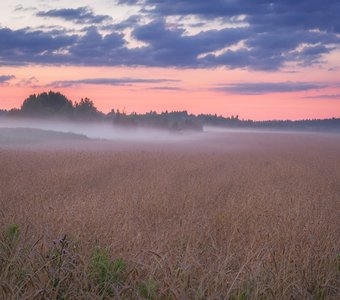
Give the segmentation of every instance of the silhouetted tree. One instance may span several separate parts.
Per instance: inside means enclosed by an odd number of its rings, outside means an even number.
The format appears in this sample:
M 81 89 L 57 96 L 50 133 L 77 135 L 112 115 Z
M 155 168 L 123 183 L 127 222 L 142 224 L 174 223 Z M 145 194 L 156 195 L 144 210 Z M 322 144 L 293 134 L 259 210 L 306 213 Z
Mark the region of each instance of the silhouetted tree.
M 98 119 L 104 115 L 100 112 L 98 110 L 95 106 L 93 102 L 93 101 L 88 98 L 82 98 L 80 101 L 75 103 L 74 110 L 76 118 L 84 119 L 87 120 L 91 120 Z
M 16 108 L 12 108 L 14 109 L 9 110 L 7 113 L 8 116 L 13 117 L 20 116 L 21 114 L 21 110 Z
M 51 91 L 48 93 L 45 92 L 37 95 L 34 94 L 29 96 L 23 103 L 21 107 L 21 113 L 26 116 L 43 117 L 48 117 L 56 115 L 63 116 L 71 116 L 73 111 L 73 106 L 72 102 L 65 97 L 65 96 L 58 92 L 56 93 Z

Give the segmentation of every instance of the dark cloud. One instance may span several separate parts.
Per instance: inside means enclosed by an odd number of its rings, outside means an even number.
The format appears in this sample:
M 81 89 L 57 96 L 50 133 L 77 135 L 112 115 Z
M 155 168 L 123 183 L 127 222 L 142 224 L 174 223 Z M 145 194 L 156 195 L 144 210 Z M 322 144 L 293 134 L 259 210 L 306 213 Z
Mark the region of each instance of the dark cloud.
M 235 94 L 250 95 L 258 95 L 274 93 L 284 93 L 305 91 L 321 89 L 328 87 L 328 85 L 320 83 L 296 82 L 263 82 L 259 83 L 238 83 L 221 85 L 213 90 L 218 91 Z
M 169 16 L 184 16 L 193 15 L 198 17 L 202 20 L 216 19 L 228 21 L 232 18 L 243 16 L 243 22 L 249 25 L 249 38 L 245 39 L 244 47 L 236 50 L 230 50 L 220 55 L 208 55 L 205 60 L 197 60 L 197 64 L 205 66 L 225 66 L 230 68 L 241 67 L 264 70 L 278 70 L 287 63 L 292 62 L 302 65 L 308 65 L 323 62 L 323 55 L 328 53 L 334 49 L 334 45 L 339 48 L 340 40 L 339 36 L 340 30 L 340 2 L 336 0 L 327 0 L 323 1 L 313 0 L 279 0 L 275 1 L 259 0 L 217 0 L 213 1 L 199 0 L 152 0 L 128 1 L 120 0 L 119 3 L 132 5 L 139 4 L 143 12 L 151 16 L 158 18 Z M 296 50 L 305 44 L 305 49 Z
M 129 51 L 125 46 L 125 41 L 122 34 L 115 32 L 104 36 L 98 33 L 97 27 L 89 27 L 84 35 L 71 35 L 65 32 L 60 32 L 55 30 L 47 31 L 34 31 L 29 28 L 18 30 L 12 30 L 8 28 L 4 28 L 0 29 L 0 41 L 5 41 L 0 43 L 0 61 L 2 65 L 48 64 L 81 65 L 112 65 L 129 64 L 126 60 Z
M 323 62 L 321 58 L 323 54 L 326 54 L 331 52 L 336 47 L 326 47 L 323 45 L 317 45 L 313 46 L 307 46 L 303 47 L 301 51 L 293 53 L 294 54 L 301 65 L 306 66 L 318 63 L 322 63 Z
M 77 36 L 64 34 L 60 35 L 55 35 L 51 32 L 37 31 L 31 31 L 29 28 L 17 30 L 12 30 L 8 28 L 0 28 L 0 61 L 2 65 L 22 65 L 30 63 L 36 63 L 40 64 L 51 63 L 58 63 L 64 59 L 64 55 L 58 52 L 75 44 L 77 40 Z
M 110 20 L 109 16 L 96 15 L 88 6 L 75 9 L 58 9 L 37 13 L 44 16 L 57 17 L 80 23 L 93 25 L 84 28 L 82 33 L 74 34 L 58 29 L 51 30 L 45 29 L 40 31 L 31 29 L 11 30 L 7 28 L 0 29 L 0 62 L 4 65 L 33 63 L 40 64 L 64 64 L 98 66 L 136 66 L 194 68 L 209 68 L 220 67 L 270 71 L 277 71 L 288 65 L 295 66 L 309 66 L 315 64 L 324 64 L 326 55 L 340 47 L 340 18 L 334 16 L 340 15 L 340 2 L 329 0 L 322 1 L 310 0 L 280 0 L 271 2 L 263 0 L 218 0 L 214 1 L 198 0 L 146 0 L 136 1 L 118 0 L 118 4 L 134 5 L 139 4 L 142 12 L 119 23 L 103 22 Z M 185 30 L 186 26 L 166 23 L 166 16 L 179 16 L 184 18 L 188 15 L 195 15 L 195 23 L 218 18 L 219 22 L 229 21 L 242 15 L 245 26 L 231 28 L 211 29 L 192 34 Z M 143 46 L 132 48 L 122 31 L 127 28 L 131 29 L 131 37 Z M 141 20 L 151 19 L 150 23 L 141 25 Z M 100 33 L 103 29 L 111 34 Z
M 142 2 L 141 0 L 116 0 L 117 5 L 118 4 L 129 5 L 134 5 L 138 4 Z
M 172 91 L 181 91 L 184 89 L 177 87 L 163 86 L 160 86 L 156 87 L 147 88 L 150 90 L 157 90 Z
M 13 31 L 7 28 L 0 29 L 0 40 L 6 40 L 6 43 L 0 43 L 0 60 L 6 65 L 35 63 L 46 64 L 100 65 L 107 65 L 111 66 L 122 65 L 134 66 L 138 65 L 149 66 L 197 67 L 206 65 L 206 61 L 198 58 L 200 54 L 222 48 L 233 44 L 250 35 L 249 31 L 240 28 L 232 29 L 213 30 L 202 32 L 192 36 L 184 36 L 184 29 L 169 29 L 162 18 L 146 25 L 138 26 L 132 33 L 133 37 L 147 44 L 147 46 L 136 48 L 127 48 L 123 34 L 114 31 L 110 34 L 103 36 L 94 26 L 87 28 L 84 35 L 71 35 L 57 31 L 32 31 L 28 29 Z
M 40 11 L 35 15 L 42 17 L 59 18 L 76 23 L 83 24 L 98 24 L 102 23 L 106 21 L 112 21 L 111 17 L 107 15 L 96 15 L 90 7 L 81 7 L 77 8 L 72 8 L 54 9 L 46 11 Z
M 140 26 L 135 29 L 132 34 L 138 40 L 148 44 L 145 49 L 148 54 L 148 60 L 147 64 L 155 66 L 195 67 L 204 67 L 206 64 L 205 60 L 199 59 L 198 56 L 205 53 L 215 51 L 236 43 L 243 39 L 248 38 L 251 33 L 248 29 L 240 28 L 233 28 L 217 30 L 211 30 L 199 33 L 191 36 L 184 35 L 184 29 L 169 28 L 163 19 L 158 19 L 146 25 Z
M 340 20 L 338 17 L 340 9 L 340 2 L 337 0 L 326 0 L 322 1 L 316 0 L 278 0 L 274 1 L 262 0 L 216 0 L 212 1 L 200 0 L 144 0 L 138 1 L 124 0 L 120 0 L 119 3 L 124 4 L 141 4 L 145 11 L 161 16 L 178 15 L 197 15 L 203 18 L 221 18 L 245 15 L 248 23 L 266 31 L 270 26 L 274 29 L 281 27 L 287 28 L 316 29 L 340 32 Z
M 102 36 L 95 27 L 90 27 L 84 36 L 78 38 L 77 42 L 69 48 L 69 52 L 68 59 L 71 63 L 79 65 L 119 65 L 124 55 L 124 53 L 128 51 L 125 47 L 125 41 L 122 34 L 114 32 L 106 36 Z
M 278 0 L 271 3 L 267 1 L 267 5 L 264 10 L 259 13 L 261 14 L 255 14 L 248 12 L 246 19 L 246 21 L 259 31 L 267 31 L 270 25 L 274 31 L 279 28 L 284 28 L 287 30 L 316 30 L 340 33 L 340 21 L 338 17 L 340 10 L 340 2 L 336 0 L 326 0 L 322 1 L 314 0 L 302 0 L 292 1 Z
M 11 80 L 15 78 L 15 76 L 13 75 L 0 75 L 0 85 L 6 83 Z
M 137 25 L 138 25 L 142 18 L 142 16 L 140 15 L 133 15 L 131 16 L 125 20 L 115 24 L 109 25 L 111 29 L 116 30 L 123 30 L 127 28 L 133 28 Z
M 88 78 L 90 79 L 69 80 L 57 81 L 53 82 L 48 86 L 59 87 L 69 87 L 83 84 L 98 85 L 123 86 L 121 85 L 146 84 L 158 83 L 175 82 L 179 82 L 178 80 L 166 79 L 152 79 L 130 78 Z
M 264 6 L 266 1 L 251 1 L 213 0 L 215 1 L 197 0 L 194 1 L 190 0 L 130 0 L 119 0 L 118 4 L 134 5 L 139 4 L 143 6 L 146 11 L 163 16 L 176 15 L 199 15 L 209 17 L 223 17 L 237 15 L 251 11 L 253 12 L 258 11 Z
M 308 96 L 302 98 L 311 99 L 340 99 L 340 94 L 331 94 L 327 95 L 322 95 Z
M 217 66 L 226 66 L 232 69 L 239 68 L 250 68 L 256 70 L 260 70 L 273 71 L 277 70 L 282 66 L 285 61 L 284 57 L 280 55 L 271 55 L 267 53 L 270 51 L 264 51 L 261 49 L 248 49 L 245 48 L 237 50 L 228 50 L 224 53 L 218 56 L 211 54 L 206 56 L 202 60 L 206 66 L 214 67 Z

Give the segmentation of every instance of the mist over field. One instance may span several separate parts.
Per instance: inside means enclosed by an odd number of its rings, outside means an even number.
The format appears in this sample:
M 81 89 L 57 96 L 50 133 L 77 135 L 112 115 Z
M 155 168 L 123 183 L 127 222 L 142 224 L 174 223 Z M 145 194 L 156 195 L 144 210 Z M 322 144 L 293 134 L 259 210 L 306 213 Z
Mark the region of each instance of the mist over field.
M 68 133 L 73 133 L 83 135 L 91 139 L 103 139 L 121 141 L 135 141 L 155 143 L 164 142 L 162 143 L 184 140 L 193 138 L 200 133 L 186 132 L 174 132 L 153 128 L 128 128 L 125 126 L 114 125 L 106 122 L 74 122 L 67 120 L 55 119 L 51 120 L 51 119 L 46 120 L 42 119 L 26 119 L 4 118 L 0 118 L 0 128 L 29 128 Z
M 150 144 L 167 145 L 171 144 L 189 148 L 190 144 L 193 146 L 193 150 L 196 151 L 194 144 L 204 149 L 211 148 L 218 148 L 219 139 L 226 140 L 231 140 L 228 146 L 231 150 L 234 147 L 243 147 L 240 142 L 242 139 L 244 143 L 248 139 L 253 140 L 259 134 L 279 137 L 286 134 L 293 135 L 321 135 L 337 134 L 337 132 L 323 133 L 316 130 L 315 132 L 311 131 L 306 132 L 294 130 L 285 130 L 246 128 L 228 128 L 216 126 L 204 126 L 202 131 L 193 131 L 187 130 L 173 131 L 150 127 L 133 127 L 121 126 L 105 122 L 94 121 L 90 122 L 80 121 L 76 122 L 59 118 L 47 119 L 14 118 L 0 117 L 0 141 L 3 145 L 14 141 L 21 144 L 39 142 L 41 143 L 58 139 L 60 143 L 64 138 L 66 142 L 65 146 L 69 146 L 74 142 L 85 139 L 96 140 L 105 140 L 119 143 L 122 145 L 127 142 L 138 144 Z M 249 147 L 253 148 L 257 143 L 251 145 L 247 143 Z M 247 139 L 243 138 L 247 135 Z

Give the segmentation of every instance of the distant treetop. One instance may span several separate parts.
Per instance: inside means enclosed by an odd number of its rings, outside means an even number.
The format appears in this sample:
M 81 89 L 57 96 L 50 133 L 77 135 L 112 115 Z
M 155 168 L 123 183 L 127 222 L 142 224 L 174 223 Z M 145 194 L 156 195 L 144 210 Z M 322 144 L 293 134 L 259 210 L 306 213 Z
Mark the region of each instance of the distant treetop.
M 72 113 L 74 108 L 72 102 L 73 101 L 68 100 L 65 96 L 58 92 L 53 92 L 51 91 L 47 93 L 45 92 L 37 95 L 35 94 L 31 95 L 26 99 L 24 101 L 21 107 L 21 114 L 28 116 L 47 117 L 55 115 L 70 116 Z
M 88 98 L 82 98 L 80 102 L 76 102 L 74 106 L 74 115 L 76 118 L 85 119 L 97 119 L 97 118 L 102 116 L 104 114 L 100 112 L 99 112 L 97 108 L 95 106 L 93 102 L 93 101 Z

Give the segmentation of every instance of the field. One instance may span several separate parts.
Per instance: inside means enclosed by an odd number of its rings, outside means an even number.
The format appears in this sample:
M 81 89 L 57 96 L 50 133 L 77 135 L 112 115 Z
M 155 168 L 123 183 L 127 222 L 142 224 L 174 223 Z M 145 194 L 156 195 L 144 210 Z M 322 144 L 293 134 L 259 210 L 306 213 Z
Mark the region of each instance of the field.
M 0 227 L 1 231 L 0 258 L 0 299 L 99 299 L 106 298 L 141 299 L 340 299 L 340 135 L 301 133 L 239 132 L 215 132 L 199 137 L 166 143 L 93 141 L 80 139 L 73 142 L 60 140 L 35 143 L 0 145 Z

